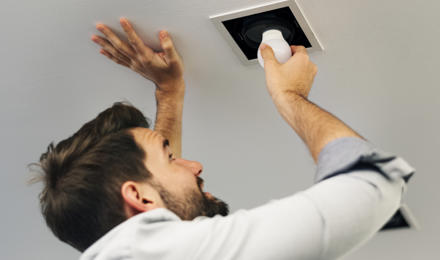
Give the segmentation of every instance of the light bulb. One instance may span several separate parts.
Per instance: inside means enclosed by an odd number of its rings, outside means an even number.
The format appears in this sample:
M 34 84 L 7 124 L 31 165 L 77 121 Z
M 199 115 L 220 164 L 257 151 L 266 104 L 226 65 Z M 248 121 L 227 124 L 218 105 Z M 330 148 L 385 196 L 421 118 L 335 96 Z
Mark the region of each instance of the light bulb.
M 283 37 L 281 31 L 274 29 L 269 30 L 264 32 L 262 37 L 262 41 L 260 45 L 260 47 L 263 43 L 268 45 L 273 49 L 275 56 L 279 63 L 284 63 L 292 56 L 291 49 L 289 45 Z M 257 54 L 260 65 L 264 68 L 264 62 L 263 58 L 261 54 L 260 48 L 258 48 L 258 52 Z

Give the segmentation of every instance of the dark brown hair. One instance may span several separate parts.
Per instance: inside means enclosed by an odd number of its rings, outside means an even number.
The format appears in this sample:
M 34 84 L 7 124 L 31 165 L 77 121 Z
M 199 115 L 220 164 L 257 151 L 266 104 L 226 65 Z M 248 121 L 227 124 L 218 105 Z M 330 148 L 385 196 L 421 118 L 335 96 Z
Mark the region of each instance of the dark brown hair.
M 137 108 L 125 103 L 117 102 L 111 107 L 102 112 L 94 119 L 84 125 L 72 136 L 60 142 L 55 146 L 52 142 L 41 156 L 39 166 L 42 171 L 42 176 L 32 181 L 44 180 L 44 187 L 40 195 L 41 210 L 48 226 L 57 237 L 82 252 L 115 226 L 127 219 L 123 209 L 123 200 L 120 190 L 123 183 L 128 180 L 137 181 L 148 181 L 152 176 L 144 165 L 145 152 L 135 141 L 133 136 L 128 130 L 134 127 L 142 127 L 149 128 L 149 120 Z

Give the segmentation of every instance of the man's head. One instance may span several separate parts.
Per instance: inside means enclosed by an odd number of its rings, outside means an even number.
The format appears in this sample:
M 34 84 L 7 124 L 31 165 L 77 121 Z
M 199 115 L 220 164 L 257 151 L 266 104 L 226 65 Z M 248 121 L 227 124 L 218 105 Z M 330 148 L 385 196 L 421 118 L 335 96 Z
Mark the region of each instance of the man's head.
M 58 238 L 81 251 L 83 251 L 111 229 L 133 215 L 162 207 L 167 208 L 184 220 L 191 220 L 198 216 L 228 215 L 228 205 L 209 194 L 202 193 L 203 180 L 199 176 L 202 170 L 201 164 L 179 158 L 172 158 L 166 139 L 156 132 L 148 129 L 149 123 L 140 111 L 129 105 L 115 103 L 112 107 L 102 112 L 94 119 L 86 124 L 72 136 L 54 146 L 50 144 L 46 153 L 43 153 L 40 159 L 40 165 L 43 171 L 44 188 L 40 196 L 41 209 L 47 224 Z
M 121 193 L 124 199 L 126 215 L 130 216 L 156 208 L 167 208 L 175 213 L 183 220 L 191 220 L 198 216 L 207 216 L 211 217 L 217 214 L 228 215 L 228 205 L 208 193 L 203 193 L 203 179 L 199 177 L 203 168 L 200 163 L 179 158 L 174 158 L 169 146 L 168 140 L 163 137 L 158 133 L 146 128 L 133 128 L 128 131 L 133 135 L 136 142 L 146 153 L 145 166 L 153 177 L 150 181 L 138 183 L 132 181 L 128 181 L 123 184 L 121 188 Z

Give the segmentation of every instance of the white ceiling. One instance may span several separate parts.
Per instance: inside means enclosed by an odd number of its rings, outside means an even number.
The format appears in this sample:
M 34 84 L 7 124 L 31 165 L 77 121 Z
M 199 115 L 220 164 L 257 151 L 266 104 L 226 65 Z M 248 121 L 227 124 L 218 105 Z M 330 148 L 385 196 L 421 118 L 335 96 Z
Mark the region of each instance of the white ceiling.
M 183 132 L 183 156 L 203 163 L 207 190 L 230 203 L 231 209 L 250 208 L 311 186 L 315 168 L 305 146 L 278 114 L 266 91 L 264 73 L 259 64 L 244 67 L 209 19 L 211 15 L 240 9 L 267 2 L 251 0 L 172 0 L 151 1 L 79 0 L 61 1 L 1 0 L 0 5 L 1 39 L 0 58 L 0 93 L 1 141 L 0 156 L 3 167 L 0 202 L 3 206 L 0 243 L 3 259 L 75 259 L 80 255 L 68 246 L 58 242 L 45 226 L 39 211 L 37 196 L 42 185 L 25 186 L 29 175 L 25 165 L 37 161 L 49 142 L 64 139 L 115 101 L 128 100 L 152 118 L 155 114 L 154 84 L 100 55 L 98 46 L 89 39 L 96 32 L 95 23 L 104 22 L 122 35 L 118 20 L 122 15 L 131 20 L 146 44 L 159 50 L 158 31 L 164 29 L 169 31 L 185 63 L 186 92 Z M 437 188 L 440 178 L 437 167 L 440 126 L 437 114 L 440 109 L 438 82 L 440 28 L 440 1 L 377 0 L 351 1 L 297 0 L 325 48 L 325 52 L 312 53 L 311 58 L 319 67 L 310 99 L 339 117 L 381 148 L 401 155 L 418 170 L 411 183 L 405 200 L 421 224 L 421 230 L 386 232 L 378 235 L 364 247 L 344 259 L 435 259 L 438 255 L 439 209 L 435 200 L 440 195 Z

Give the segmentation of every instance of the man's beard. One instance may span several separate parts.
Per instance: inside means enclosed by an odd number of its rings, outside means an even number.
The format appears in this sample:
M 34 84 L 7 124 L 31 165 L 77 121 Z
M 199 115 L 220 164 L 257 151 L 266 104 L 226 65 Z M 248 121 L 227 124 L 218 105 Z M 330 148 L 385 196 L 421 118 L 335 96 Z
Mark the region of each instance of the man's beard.
M 218 214 L 226 217 L 229 213 L 229 208 L 228 204 L 217 198 L 213 196 L 213 198 L 209 198 L 202 192 L 201 185 L 204 180 L 197 176 L 197 183 L 200 191 L 186 191 L 183 198 L 177 196 L 173 193 L 169 191 L 164 187 L 160 184 L 156 183 L 154 186 L 158 191 L 166 207 L 177 215 L 183 220 L 192 220 L 199 216 L 203 216 L 212 217 Z

